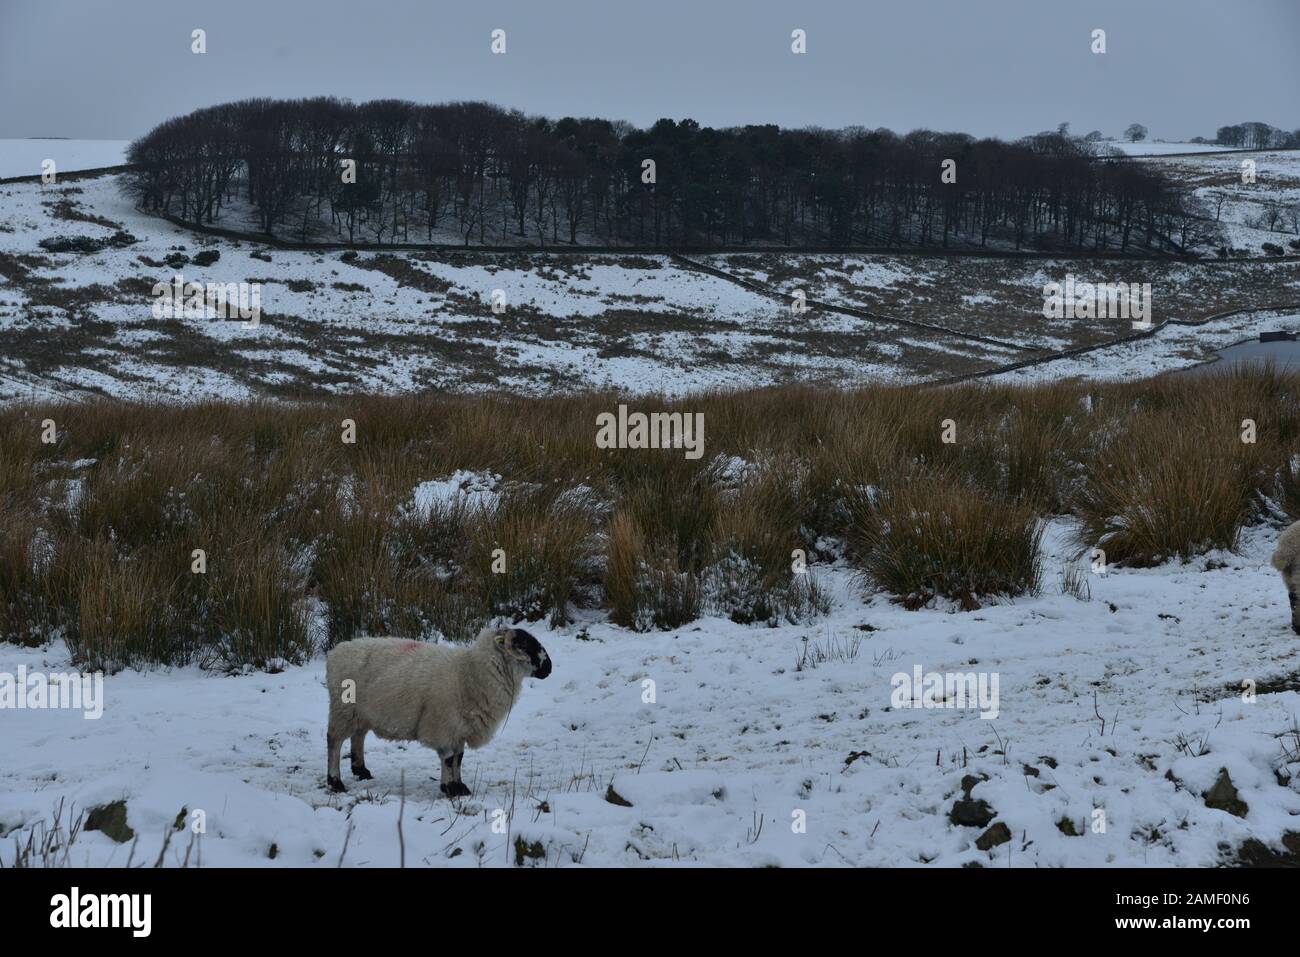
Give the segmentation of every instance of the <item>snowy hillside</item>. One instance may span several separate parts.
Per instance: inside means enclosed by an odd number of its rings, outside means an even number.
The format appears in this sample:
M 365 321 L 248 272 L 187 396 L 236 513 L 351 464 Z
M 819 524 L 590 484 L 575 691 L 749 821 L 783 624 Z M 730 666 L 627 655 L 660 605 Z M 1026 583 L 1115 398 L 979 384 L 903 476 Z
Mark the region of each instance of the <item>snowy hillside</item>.
M 1192 189 L 1202 201 L 1207 214 L 1214 217 L 1222 228 L 1227 245 L 1245 255 L 1258 256 L 1265 242 L 1294 255 L 1300 248 L 1300 150 L 1269 150 L 1153 159 L 1153 165 Z
M 202 237 L 134 210 L 111 175 L 52 190 L 36 184 L 0 185 L 0 261 L 8 261 L 0 287 L 0 332 L 12 396 L 35 378 L 43 391 L 95 390 L 117 396 L 234 397 L 361 391 L 397 392 L 433 387 L 518 389 L 535 392 L 601 388 L 671 392 L 772 383 L 795 378 L 888 378 L 943 368 L 978 369 L 971 357 L 952 356 L 954 341 L 925 335 L 905 356 L 884 326 L 838 315 L 810 322 L 781 304 L 728 282 L 676 266 L 667 256 L 404 255 L 292 252 Z M 262 316 L 256 329 L 236 321 L 158 320 L 151 315 L 153 284 L 171 282 L 178 272 L 186 282 L 245 282 L 259 286 Z M 40 240 L 78 235 L 106 241 L 123 230 L 139 241 L 94 252 L 47 253 Z M 52 354 L 32 332 L 60 330 L 65 348 Z M 199 252 L 218 253 L 219 261 L 202 267 L 191 261 Z M 506 312 L 491 311 L 496 288 L 505 295 Z
M 32 183 L 0 185 L 0 399 L 86 394 L 177 399 L 310 396 L 446 388 L 469 392 L 503 389 L 537 394 L 606 388 L 675 394 L 803 380 L 838 382 L 932 380 L 993 369 L 1027 357 L 1100 342 L 1131 331 L 1127 320 L 1049 320 L 1042 317 L 1044 285 L 1075 273 L 1094 281 L 1151 282 L 1154 318 L 1198 318 L 1226 310 L 1291 302 L 1300 297 L 1300 262 L 1241 261 L 1219 266 L 1156 262 L 750 254 L 704 257 L 705 263 L 762 286 L 758 291 L 660 255 L 297 252 L 202 236 L 134 210 L 114 175 L 53 187 Z M 244 283 L 259 294 L 261 316 L 256 328 L 231 320 L 153 317 L 154 289 L 180 275 L 185 283 Z M 1209 360 L 1222 341 L 1188 337 L 1177 349 L 1167 348 L 1162 339 L 1138 346 L 1138 367 L 1188 365 Z M 872 313 L 791 309 L 797 290 L 820 302 Z M 1243 317 L 1237 340 L 1254 334 L 1257 324 Z M 62 240 L 86 247 L 53 251 L 44 247 Z M 505 311 L 492 311 L 495 290 L 504 297 Z M 1088 362 L 1063 374 L 1092 374 Z

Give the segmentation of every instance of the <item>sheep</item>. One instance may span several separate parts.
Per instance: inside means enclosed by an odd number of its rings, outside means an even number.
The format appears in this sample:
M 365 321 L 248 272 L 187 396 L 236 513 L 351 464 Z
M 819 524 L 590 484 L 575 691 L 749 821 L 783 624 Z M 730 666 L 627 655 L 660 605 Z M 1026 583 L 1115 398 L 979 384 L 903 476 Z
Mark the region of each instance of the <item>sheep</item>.
M 1272 564 L 1281 574 L 1287 589 L 1292 617 L 1292 627 L 1295 634 L 1300 634 L 1300 522 L 1296 522 L 1287 528 L 1279 538 L 1277 546 L 1272 558 Z
M 329 696 L 327 739 L 327 787 L 334 792 L 346 791 L 340 776 L 340 750 L 345 737 L 351 740 L 351 772 L 359 781 L 373 778 L 364 761 L 364 740 L 370 730 L 385 740 L 416 741 L 436 751 L 441 759 L 440 791 L 451 798 L 471 794 L 460 778 L 464 747 L 481 748 L 489 742 L 515 702 L 526 677 L 546 678 L 552 671 L 551 660 L 539 642 L 525 630 L 516 628 L 484 628 L 469 648 L 458 648 L 390 638 L 362 638 L 338 644 L 327 656 L 326 683 Z

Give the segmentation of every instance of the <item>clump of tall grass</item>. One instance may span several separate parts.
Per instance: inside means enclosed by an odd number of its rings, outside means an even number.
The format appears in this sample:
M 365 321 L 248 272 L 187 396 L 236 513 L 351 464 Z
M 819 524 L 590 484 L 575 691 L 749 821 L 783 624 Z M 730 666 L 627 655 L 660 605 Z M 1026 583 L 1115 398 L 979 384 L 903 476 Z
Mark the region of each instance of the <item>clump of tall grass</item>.
M 1042 522 L 1031 506 L 1002 499 L 944 476 L 923 475 L 897 479 L 886 487 L 862 494 L 855 503 L 850 538 L 853 561 L 865 579 L 889 590 L 906 608 L 920 608 L 938 597 L 956 601 L 965 609 L 980 608 L 982 598 L 997 596 L 1012 597 L 1036 592 L 1040 587 Z
M 390 589 L 394 597 L 389 634 L 419 640 L 438 638 L 456 641 L 470 641 L 491 615 L 474 575 L 467 568 L 466 551 L 469 545 L 471 514 L 460 502 L 432 502 L 427 509 L 417 510 L 409 503 L 404 503 L 392 519 L 385 518 L 385 535 L 387 539 L 387 567 L 394 580 Z
M 829 609 L 829 600 L 808 565 L 809 546 L 801 521 L 807 509 L 802 472 L 797 467 L 768 461 L 760 464 L 738 489 L 722 493 L 710 533 L 710 560 L 700 575 L 704 608 L 711 613 L 723 615 L 738 623 L 796 623 Z
M 397 634 L 409 638 L 410 617 L 402 619 L 403 600 L 412 599 L 414 590 L 403 578 L 403 572 L 390 544 L 392 513 L 358 509 L 336 515 L 317 543 L 311 571 L 316 593 L 326 604 L 326 641 L 328 647 L 360 636 Z
M 1049 514 L 1059 514 L 1067 510 L 1069 501 L 1082 479 L 1083 444 L 1086 440 L 1084 417 L 1086 413 L 1076 397 L 1062 397 L 1060 387 L 1039 387 L 1038 395 L 1025 397 L 1003 420 L 1000 428 L 990 431 L 986 440 L 996 446 L 1001 480 L 998 489 L 1010 500 L 1028 503 Z
M 312 576 L 326 605 L 327 641 L 331 645 L 365 634 L 467 640 L 491 618 L 516 622 L 546 619 L 555 627 L 570 621 L 570 604 L 580 580 L 592 573 L 594 521 L 591 511 L 581 500 L 560 495 L 556 487 L 515 486 L 506 491 L 493 503 L 470 508 L 459 502 L 438 502 L 422 513 L 395 499 L 385 501 L 354 491 L 318 544 Z
M 613 621 L 639 631 L 670 629 L 698 617 L 701 608 L 700 573 L 709 558 L 712 528 L 720 506 L 716 477 L 706 469 L 682 464 L 677 457 L 661 452 L 649 460 L 641 478 L 622 491 L 607 531 L 605 590 Z
M 229 668 L 249 663 L 258 668 L 276 666 L 281 662 L 300 664 L 313 652 L 308 611 L 293 563 L 276 541 L 262 544 L 220 576 L 214 584 L 218 597 L 213 604 L 209 626 L 216 640 L 208 643 L 202 651 L 209 661 L 214 659 Z
M 42 460 L 53 457 L 52 446 L 39 442 L 43 416 L 30 406 L 12 406 L 0 420 L 0 514 L 9 509 L 26 511 L 32 508 L 40 490 Z
M 0 641 L 9 641 L 24 645 L 38 645 L 51 637 L 59 621 L 58 593 L 53 576 L 55 568 L 55 542 L 47 528 L 33 516 L 10 512 L 0 506 Z
M 387 634 L 418 640 L 441 639 L 458 642 L 470 642 L 491 616 L 479 593 L 473 587 L 429 577 L 406 577 L 398 585 L 396 611 L 393 627 Z
M 84 481 L 74 511 L 79 533 L 87 539 L 113 542 L 119 553 L 125 555 L 137 548 L 177 538 L 194 517 L 185 500 L 185 490 L 194 474 L 187 458 L 187 449 L 179 444 L 159 449 L 135 448 L 99 462 Z
M 1189 423 L 1183 426 L 1206 433 L 1207 444 L 1222 445 L 1224 435 L 1236 440 L 1230 444 L 1235 471 L 1263 499 L 1269 500 L 1293 518 L 1300 518 L 1300 379 L 1267 363 L 1253 368 L 1234 364 L 1215 374 L 1205 376 L 1205 389 L 1183 397 Z
M 700 609 L 699 575 L 689 567 L 683 568 L 676 549 L 647 538 L 646 532 L 629 509 L 614 512 L 608 529 L 605 580 L 605 592 L 612 622 L 637 631 L 665 630 L 677 627 L 698 617 Z
M 184 664 L 191 659 L 192 649 L 185 640 L 175 601 L 181 570 L 157 551 L 146 551 L 124 557 L 116 555 L 111 542 L 101 540 L 89 545 L 72 578 L 72 610 L 66 619 L 65 638 L 74 660 L 87 669 L 112 671 L 149 662 Z
M 859 418 L 851 408 L 846 408 L 844 418 L 837 419 L 805 459 L 793 464 L 803 470 L 804 525 L 822 535 L 845 537 L 852 520 L 851 504 L 860 495 L 862 489 L 877 486 L 885 475 L 898 468 L 900 462 L 915 460 L 915 456 L 905 448 L 897 423 L 872 416 Z
M 439 506 L 426 513 L 413 512 L 409 498 L 419 470 L 380 452 L 358 454 L 352 470 L 335 482 L 320 511 L 307 581 L 309 589 L 325 603 L 325 642 L 327 647 L 364 635 L 391 635 L 408 638 L 425 638 L 437 630 L 434 620 L 447 590 L 445 580 L 453 572 L 452 556 L 463 544 L 463 517 L 457 510 Z
M 493 506 L 474 510 L 465 524 L 466 544 L 464 565 L 489 616 L 517 622 L 547 619 L 552 628 L 570 622 L 570 600 L 593 560 L 594 515 L 579 499 L 559 496 L 559 489 L 553 488 L 525 488 L 506 491 Z
M 1243 443 L 1233 422 L 1218 416 L 1217 421 L 1190 423 L 1173 414 L 1154 414 L 1131 423 L 1129 428 L 1106 444 L 1089 468 L 1074 505 L 1079 545 L 1084 549 L 1101 548 L 1107 562 L 1149 567 L 1176 558 L 1186 559 L 1216 548 L 1233 549 L 1240 531 L 1250 514 L 1260 485 L 1261 453 L 1259 446 Z

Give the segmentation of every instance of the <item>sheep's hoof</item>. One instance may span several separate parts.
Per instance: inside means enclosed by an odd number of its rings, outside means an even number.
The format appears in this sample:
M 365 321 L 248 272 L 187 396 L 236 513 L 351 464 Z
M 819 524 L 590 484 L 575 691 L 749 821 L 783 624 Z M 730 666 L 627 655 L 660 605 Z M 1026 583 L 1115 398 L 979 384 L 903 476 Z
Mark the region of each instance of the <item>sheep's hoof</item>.
M 373 778 L 373 776 L 364 765 L 352 765 L 351 770 L 354 777 L 360 780 L 369 780 Z
M 450 782 L 452 783 L 440 785 L 440 791 L 450 798 L 468 796 L 472 793 L 468 787 L 461 782 Z
M 327 786 L 330 791 L 338 793 L 346 792 L 346 788 L 340 778 L 330 776 L 332 777 L 327 777 Z

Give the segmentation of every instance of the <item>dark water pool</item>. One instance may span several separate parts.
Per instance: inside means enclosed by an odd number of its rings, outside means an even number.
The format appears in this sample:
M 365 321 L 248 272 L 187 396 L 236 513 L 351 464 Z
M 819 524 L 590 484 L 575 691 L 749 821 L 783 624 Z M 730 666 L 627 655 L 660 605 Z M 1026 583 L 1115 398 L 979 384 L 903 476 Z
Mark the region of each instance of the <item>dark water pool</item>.
M 1229 366 L 1272 363 L 1280 370 L 1286 368 L 1290 371 L 1300 371 L 1300 342 L 1292 341 L 1260 342 L 1254 340 L 1227 347 L 1218 351 L 1218 360 L 1181 370 L 1182 374 L 1203 374 L 1227 371 Z

